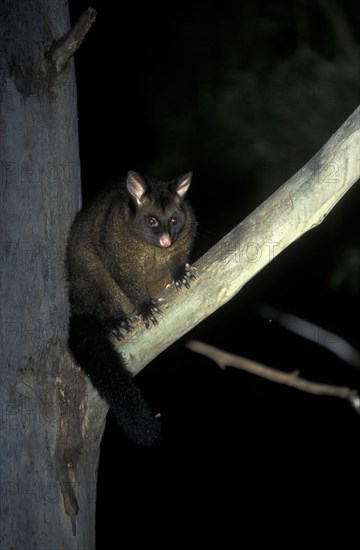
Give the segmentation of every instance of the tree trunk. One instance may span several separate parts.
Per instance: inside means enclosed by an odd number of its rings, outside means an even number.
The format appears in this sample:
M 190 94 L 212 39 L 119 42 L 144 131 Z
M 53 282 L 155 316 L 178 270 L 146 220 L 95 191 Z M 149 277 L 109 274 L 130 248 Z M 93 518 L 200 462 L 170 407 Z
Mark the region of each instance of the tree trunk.
M 95 545 L 95 515 L 96 483 L 99 448 L 107 409 L 72 361 L 67 350 L 68 303 L 64 271 L 64 257 L 68 228 L 80 204 L 80 176 L 75 75 L 72 60 L 59 63 L 57 56 L 49 55 L 68 31 L 70 23 L 67 4 L 61 0 L 18 0 L 2 1 L 0 54 L 1 202 L 0 210 L 1 230 L 1 374 L 1 513 L 0 548 L 53 550 L 92 549 Z

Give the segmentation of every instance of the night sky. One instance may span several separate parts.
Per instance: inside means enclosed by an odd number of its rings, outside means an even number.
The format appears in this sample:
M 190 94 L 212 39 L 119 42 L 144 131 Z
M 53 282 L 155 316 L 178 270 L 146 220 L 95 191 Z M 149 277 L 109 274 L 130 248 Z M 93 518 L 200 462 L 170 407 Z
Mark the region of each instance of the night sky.
M 196 260 L 309 160 L 360 103 L 360 15 L 357 1 L 327 2 L 286 1 L 252 2 L 146 3 L 91 2 L 99 15 L 76 56 L 81 162 L 84 204 L 106 185 L 131 169 L 166 180 L 193 170 L 193 182 L 188 197 L 198 217 L 199 229 L 192 260 Z M 234 535 L 247 520 L 238 516 L 237 505 L 247 504 L 249 515 L 265 516 L 273 507 L 274 494 L 280 501 L 279 515 L 290 513 L 304 496 L 308 503 L 303 520 L 317 520 L 318 509 L 330 505 L 335 490 L 345 502 L 348 490 L 358 490 L 360 418 L 347 402 L 338 399 L 312 396 L 229 368 L 223 373 L 214 363 L 185 349 L 185 342 L 191 337 L 283 370 L 299 370 L 304 378 L 359 388 L 359 372 L 323 347 L 291 333 L 260 314 L 266 305 L 311 321 L 358 346 L 359 276 L 359 188 L 355 185 L 319 227 L 303 236 L 263 270 L 236 297 L 155 360 L 136 377 L 153 409 L 162 413 L 164 434 L 162 446 L 154 450 L 138 449 L 125 440 L 110 416 L 102 446 L 98 494 L 98 548 L 105 548 L 108 537 L 131 534 L 133 546 L 145 531 L 151 544 L 163 537 L 165 524 L 173 531 L 169 547 L 195 525 L 197 537 L 226 531 Z M 70 0 L 73 23 L 89 3 Z M 199 521 L 199 512 L 206 514 L 206 525 Z

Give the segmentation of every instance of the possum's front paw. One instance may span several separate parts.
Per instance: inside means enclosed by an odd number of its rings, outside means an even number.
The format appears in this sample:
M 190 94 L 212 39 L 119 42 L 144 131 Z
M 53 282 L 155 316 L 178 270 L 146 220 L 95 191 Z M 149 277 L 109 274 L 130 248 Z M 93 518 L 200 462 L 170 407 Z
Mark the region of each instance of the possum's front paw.
M 110 334 L 119 340 L 121 340 L 126 332 L 131 332 L 132 328 L 131 319 L 125 316 L 119 316 L 108 320 L 107 325 L 107 330 L 109 334 Z
M 146 329 L 150 329 L 152 325 L 158 325 L 158 320 L 155 314 L 162 314 L 161 310 L 159 307 L 160 299 L 154 299 L 142 305 L 138 308 L 138 312 L 136 318 L 145 324 Z
M 186 263 L 179 269 L 174 278 L 174 283 L 177 289 L 179 289 L 183 286 L 190 290 L 190 282 L 196 278 L 196 273 L 197 269 L 188 263 Z

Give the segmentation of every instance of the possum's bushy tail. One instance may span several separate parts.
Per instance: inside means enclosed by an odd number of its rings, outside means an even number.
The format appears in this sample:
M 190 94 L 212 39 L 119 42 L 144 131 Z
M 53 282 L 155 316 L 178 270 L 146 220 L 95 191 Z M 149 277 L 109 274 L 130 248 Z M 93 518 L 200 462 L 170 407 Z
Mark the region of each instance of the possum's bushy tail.
M 69 347 L 76 361 L 89 377 L 92 383 L 99 393 L 107 402 L 116 418 L 119 425 L 127 436 L 136 443 L 142 446 L 154 446 L 159 442 L 161 429 L 160 421 L 154 416 L 145 400 L 141 391 L 136 385 L 126 367 L 124 362 L 111 343 L 105 331 L 98 321 L 88 316 L 80 315 L 73 315 L 70 320 L 69 333 Z

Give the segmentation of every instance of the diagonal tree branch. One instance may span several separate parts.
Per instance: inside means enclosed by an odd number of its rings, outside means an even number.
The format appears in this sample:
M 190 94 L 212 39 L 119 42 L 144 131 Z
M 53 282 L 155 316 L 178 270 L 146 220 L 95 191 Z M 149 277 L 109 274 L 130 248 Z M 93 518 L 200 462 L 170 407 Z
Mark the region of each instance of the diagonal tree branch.
M 310 161 L 200 259 L 196 262 L 197 278 L 192 284 L 191 291 L 183 290 L 177 293 L 174 288 L 163 291 L 161 297 L 166 299 L 159 325 L 148 330 L 138 325 L 121 345 L 121 351 L 133 375 L 137 373 L 157 355 L 237 294 L 244 285 L 288 246 L 306 232 L 320 224 L 342 197 L 360 177 L 360 107 L 358 107 L 330 139 L 315 155 Z

